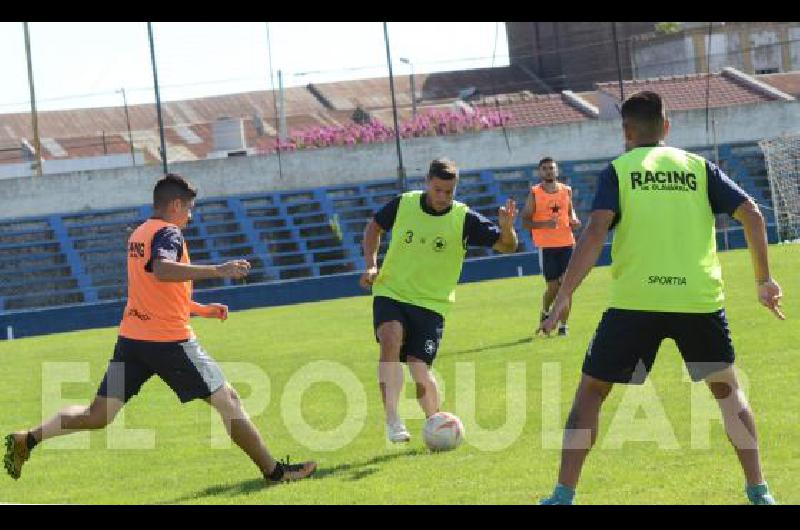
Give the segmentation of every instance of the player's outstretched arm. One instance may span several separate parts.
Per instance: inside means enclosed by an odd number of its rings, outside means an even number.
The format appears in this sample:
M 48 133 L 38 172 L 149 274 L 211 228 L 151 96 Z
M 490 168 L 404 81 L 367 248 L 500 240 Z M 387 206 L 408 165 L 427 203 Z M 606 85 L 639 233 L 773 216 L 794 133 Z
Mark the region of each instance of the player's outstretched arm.
M 206 318 L 216 318 L 224 322 L 228 317 L 228 306 L 219 303 L 201 304 L 192 300 L 190 303 L 190 310 L 191 314 Z
M 777 318 L 782 320 L 786 318 L 781 311 L 780 304 L 782 293 L 780 286 L 770 275 L 768 259 L 768 248 L 765 223 L 762 215 L 758 207 L 752 200 L 748 199 L 741 204 L 733 213 L 733 217 L 742 224 L 752 261 L 757 287 L 759 302 L 773 312 Z
M 511 253 L 516 252 L 518 245 L 518 238 L 513 225 L 515 219 L 517 214 L 516 204 L 513 199 L 507 199 L 506 204 L 499 209 L 498 224 L 501 230 L 501 234 L 499 239 L 492 248 L 495 250 L 502 253 Z
M 616 213 L 611 210 L 596 210 L 591 213 L 589 221 L 576 246 L 568 265 L 561 285 L 553 303 L 553 308 L 549 316 L 541 325 L 539 331 L 548 334 L 555 329 L 574 292 L 596 263 L 605 243 L 608 232 Z
M 381 226 L 372 218 L 365 228 L 364 235 L 362 241 L 362 246 L 366 269 L 362 274 L 359 281 L 360 286 L 366 290 L 370 290 L 373 283 L 378 273 L 377 260 L 377 256 L 383 230 Z
M 250 267 L 250 263 L 245 260 L 233 260 L 217 265 L 196 265 L 180 263 L 173 261 L 162 259 L 158 259 L 153 261 L 153 271 L 155 276 L 159 281 L 168 282 L 174 282 L 193 281 L 205 279 L 220 278 L 240 279 L 244 277 L 249 273 Z

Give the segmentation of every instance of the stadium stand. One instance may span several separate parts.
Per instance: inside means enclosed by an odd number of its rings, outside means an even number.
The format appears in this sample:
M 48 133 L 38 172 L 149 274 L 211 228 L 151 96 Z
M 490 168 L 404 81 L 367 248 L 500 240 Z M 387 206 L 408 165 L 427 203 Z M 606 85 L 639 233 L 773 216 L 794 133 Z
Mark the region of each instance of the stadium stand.
M 364 266 L 360 245 L 364 227 L 373 213 L 399 192 L 396 180 L 385 180 L 366 183 L 198 200 L 190 225 L 184 232 L 193 263 L 216 263 L 239 257 L 250 260 L 253 267 L 246 280 L 208 280 L 196 282 L 195 289 L 319 276 L 358 271 Z M 121 299 L 126 295 L 125 243 L 130 232 L 153 212 L 148 206 L 0 221 L 0 312 Z M 538 180 L 535 164 L 522 166 L 463 171 L 456 197 L 495 221 L 498 207 L 510 196 L 521 205 L 525 201 L 530 184 Z M 763 155 L 757 143 L 725 144 L 718 148 L 719 165 L 762 205 L 771 206 L 770 192 Z M 561 173 L 574 190 L 574 204 L 581 221 L 587 220 L 599 173 L 610 159 L 560 161 Z M 718 244 L 721 249 L 745 246 L 743 231 L 734 227 L 725 232 L 722 217 L 718 227 Z M 534 251 L 529 232 L 520 230 L 520 252 Z M 770 242 L 776 240 L 774 213 L 765 207 Z M 494 254 L 490 249 L 469 248 L 468 260 Z M 717 155 L 710 146 L 690 149 L 714 161 Z M 408 180 L 411 189 L 422 189 L 424 182 L 420 176 Z M 387 241 L 381 242 L 380 255 L 385 253 Z

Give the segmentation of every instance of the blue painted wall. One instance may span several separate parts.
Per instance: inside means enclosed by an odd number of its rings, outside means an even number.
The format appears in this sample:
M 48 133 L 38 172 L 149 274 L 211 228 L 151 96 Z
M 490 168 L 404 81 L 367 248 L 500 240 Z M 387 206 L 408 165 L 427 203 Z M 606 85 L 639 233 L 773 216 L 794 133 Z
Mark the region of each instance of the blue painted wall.
M 283 305 L 354 296 L 365 295 L 358 284 L 360 273 L 349 273 L 329 276 L 213 289 L 196 292 L 194 298 L 200 303 L 217 302 L 227 304 L 232 311 L 254 308 Z M 46 334 L 118 325 L 125 305 L 124 301 L 89 304 L 84 304 L 47 309 L 17 311 L 0 314 L 0 338 L 5 339 L 7 326 L 13 326 L 14 339 Z M 540 274 L 538 256 L 535 252 L 473 259 L 465 263 L 462 271 L 461 282 L 471 282 L 516 276 L 521 266 L 523 275 Z M 607 246 L 598 264 L 609 264 L 609 247 Z

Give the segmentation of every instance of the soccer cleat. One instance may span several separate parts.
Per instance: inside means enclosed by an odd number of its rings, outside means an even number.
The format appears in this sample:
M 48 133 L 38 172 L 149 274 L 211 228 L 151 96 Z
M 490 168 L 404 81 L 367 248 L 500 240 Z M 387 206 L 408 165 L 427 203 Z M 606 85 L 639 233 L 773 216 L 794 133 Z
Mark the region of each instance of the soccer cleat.
M 568 327 L 567 325 L 562 323 L 559 327 L 558 330 L 558 335 L 561 336 L 567 336 L 568 334 Z
M 746 491 L 747 497 L 751 504 L 756 505 L 777 505 L 777 502 L 769 491 L 767 483 L 757 485 L 747 486 Z
M 574 500 L 575 494 L 574 490 L 560 484 L 555 487 L 555 488 L 551 496 L 541 500 L 538 504 L 542 505 L 572 505 Z
M 388 436 L 389 441 L 396 443 L 406 442 L 410 441 L 411 436 L 405 425 L 399 420 L 392 424 L 387 424 Z
M 4 457 L 4 466 L 9 475 L 16 480 L 20 478 L 21 474 L 21 470 L 24 463 L 30 456 L 26 441 L 27 433 L 18 432 L 6 436 L 5 441 L 6 451 Z
M 288 454 L 284 462 L 280 462 L 283 468 L 283 473 L 281 478 L 273 479 L 267 475 L 266 478 L 269 484 L 276 484 L 282 482 L 297 481 L 309 477 L 316 471 L 317 465 L 316 461 L 308 461 L 291 465 Z

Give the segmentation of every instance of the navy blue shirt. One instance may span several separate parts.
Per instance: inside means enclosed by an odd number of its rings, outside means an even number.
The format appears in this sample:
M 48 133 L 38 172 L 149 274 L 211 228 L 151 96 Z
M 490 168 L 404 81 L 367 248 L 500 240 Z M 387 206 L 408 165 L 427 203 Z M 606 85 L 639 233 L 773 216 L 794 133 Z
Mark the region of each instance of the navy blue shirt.
M 179 262 L 182 256 L 184 239 L 181 231 L 177 227 L 171 226 L 165 226 L 156 232 L 151 243 L 151 256 L 145 266 L 146 272 L 152 272 L 152 264 L 153 260 L 158 259 L 169 261 Z
M 465 246 L 472 246 L 491 247 L 499 240 L 501 233 L 500 227 L 484 216 L 468 208 L 465 219 L 462 236 L 462 240 Z M 393 227 L 400 204 L 401 196 L 397 196 L 381 208 L 374 216 L 374 220 L 383 230 L 388 231 Z M 423 211 L 429 215 L 438 216 L 448 213 L 451 208 L 438 213 L 427 206 L 424 192 L 420 197 L 420 205 Z
M 751 197 L 732 180 L 714 163 L 706 160 L 706 169 L 708 180 L 708 198 L 713 214 L 720 214 L 725 213 L 731 216 L 742 203 Z M 609 164 L 601 173 L 598 180 L 598 184 L 591 210 L 611 210 L 617 214 L 612 226 L 617 223 L 621 213 L 619 202 L 619 188 L 618 177 L 612 164 Z

